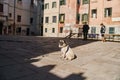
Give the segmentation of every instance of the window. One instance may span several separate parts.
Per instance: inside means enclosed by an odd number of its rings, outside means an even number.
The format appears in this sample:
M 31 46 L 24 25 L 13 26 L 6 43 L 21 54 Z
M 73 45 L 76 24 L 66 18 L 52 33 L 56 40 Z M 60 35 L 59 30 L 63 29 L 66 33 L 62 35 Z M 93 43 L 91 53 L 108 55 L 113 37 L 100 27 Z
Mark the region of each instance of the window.
M 31 0 L 31 5 L 34 5 L 34 0 Z
M 64 32 L 63 31 L 63 27 L 60 27 L 60 33 Z
M 89 0 L 82 0 L 82 4 L 88 4 L 89 2 Z
M 22 4 L 22 0 L 17 0 L 17 3 Z
M 52 33 L 55 33 L 55 28 L 52 28 Z
M 77 20 L 78 24 L 80 20 L 80 14 L 77 14 L 77 18 L 76 16 Z
M 65 5 L 66 4 L 66 0 L 60 0 L 60 5 Z
M 59 21 L 62 23 L 64 23 L 65 18 L 65 14 L 60 14 L 59 18 L 60 16 Z
M 41 2 L 44 2 L 44 0 L 41 0 Z
M 45 23 L 49 23 L 49 17 L 45 17 Z
M 3 12 L 3 4 L 0 3 L 0 12 Z
M 18 0 L 18 2 L 19 2 L 23 0 Z
M 41 17 L 41 23 L 43 23 L 43 17 Z
M 77 0 L 77 4 L 80 4 L 80 0 Z
M 18 27 L 16 30 L 17 33 L 21 33 L 21 27 Z
M 52 18 L 52 22 L 55 23 L 56 23 L 57 20 L 55 19 L 58 17 L 54 16 Z
M 49 9 L 49 3 L 46 3 L 45 5 L 45 9 Z
M 96 27 L 91 27 L 91 34 L 96 34 Z
M 30 18 L 30 24 L 34 23 L 33 22 L 33 18 Z
M 105 8 L 105 17 L 111 17 L 112 15 L 112 8 Z
M 52 8 L 56 8 L 57 7 L 56 2 L 52 2 Z
M 97 9 L 93 9 L 92 12 L 92 18 L 97 18 Z
M 109 27 L 109 34 L 114 34 L 115 32 L 115 28 L 113 27 Z
M 41 9 L 44 10 L 44 6 L 43 3 Z
M 47 33 L 47 28 L 45 28 L 45 33 Z
M 12 17 L 12 13 L 7 14 L 10 16 L 8 17 Z
M 17 17 L 17 22 L 21 22 L 21 16 L 19 14 Z
M 87 22 L 88 20 L 88 14 L 86 13 L 84 14 L 82 14 L 82 22 Z

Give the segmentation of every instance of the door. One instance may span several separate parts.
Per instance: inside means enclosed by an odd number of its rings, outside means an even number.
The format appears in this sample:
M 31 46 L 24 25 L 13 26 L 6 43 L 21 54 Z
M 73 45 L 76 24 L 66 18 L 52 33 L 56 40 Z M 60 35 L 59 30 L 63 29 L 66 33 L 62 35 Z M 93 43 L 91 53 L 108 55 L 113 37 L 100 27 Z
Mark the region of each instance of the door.
M 4 23 L 0 21 L 0 35 L 2 35 L 3 24 Z

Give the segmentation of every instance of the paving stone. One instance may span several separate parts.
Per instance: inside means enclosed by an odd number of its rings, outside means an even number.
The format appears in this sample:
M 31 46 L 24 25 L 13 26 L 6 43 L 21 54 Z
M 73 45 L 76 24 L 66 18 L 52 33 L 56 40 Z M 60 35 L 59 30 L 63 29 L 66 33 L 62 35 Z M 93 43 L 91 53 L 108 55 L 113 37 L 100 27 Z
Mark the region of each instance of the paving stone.
M 118 42 L 106 42 L 90 40 L 84 41 L 80 39 L 66 39 L 72 49 L 77 56 L 77 58 L 71 61 L 65 60 L 60 58 L 61 53 L 59 48 L 58 47 L 58 41 L 63 38 L 59 38 L 38 37 L 30 36 L 28 37 L 24 36 L 0 36 L 0 80 L 119 80 L 120 78 L 120 43 Z

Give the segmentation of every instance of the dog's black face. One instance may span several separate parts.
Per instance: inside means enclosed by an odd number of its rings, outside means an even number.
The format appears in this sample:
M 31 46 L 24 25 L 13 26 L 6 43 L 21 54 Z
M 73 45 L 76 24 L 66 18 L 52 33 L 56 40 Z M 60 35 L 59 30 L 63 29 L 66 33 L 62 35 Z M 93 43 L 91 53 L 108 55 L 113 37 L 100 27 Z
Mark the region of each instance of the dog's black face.
M 59 43 L 59 47 L 63 47 L 67 46 L 67 44 L 65 40 L 60 40 Z

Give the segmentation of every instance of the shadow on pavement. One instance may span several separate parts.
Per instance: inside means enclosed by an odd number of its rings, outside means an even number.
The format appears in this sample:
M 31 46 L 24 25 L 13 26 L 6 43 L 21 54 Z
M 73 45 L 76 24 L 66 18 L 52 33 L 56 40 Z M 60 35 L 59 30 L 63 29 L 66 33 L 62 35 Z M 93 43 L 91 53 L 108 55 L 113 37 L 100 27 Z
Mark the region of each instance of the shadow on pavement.
M 82 75 L 85 73 L 73 74 L 72 74 L 64 78 L 58 77 L 59 76 L 52 74 L 54 73 L 50 73 L 50 69 L 51 70 L 57 65 L 48 65 L 40 67 L 35 66 L 32 64 L 30 63 L 40 61 L 40 59 L 30 59 L 41 55 L 43 55 L 48 54 L 52 52 L 59 51 L 61 50 L 58 47 L 58 41 L 63 38 L 54 38 L 36 37 L 13 37 L 7 36 L 9 37 L 0 37 L 0 73 L 0 80 L 84 80 L 87 78 Z M 80 40 L 82 39 L 65 39 L 70 45 L 73 48 L 79 46 L 85 45 L 91 43 L 96 41 L 91 40 L 85 41 Z
M 19 72 L 15 74 L 11 74 L 12 76 L 11 78 L 9 74 L 8 76 L 9 73 L 4 74 L 6 73 L 5 72 L 1 73 L 0 74 L 0 80 L 84 80 L 87 78 L 83 76 L 83 73 L 76 74 L 72 74 L 64 78 L 60 77 L 58 77 L 58 76 L 51 73 L 50 74 L 50 70 L 51 70 L 56 66 L 54 65 L 46 65 L 48 66 L 44 66 L 36 69 L 37 72 L 36 73 L 32 73 L 28 75 L 29 74 L 24 74 L 24 72 L 22 76 L 21 74 L 19 75 L 17 74 L 21 72 Z M 11 71 L 10 73 L 12 73 Z

